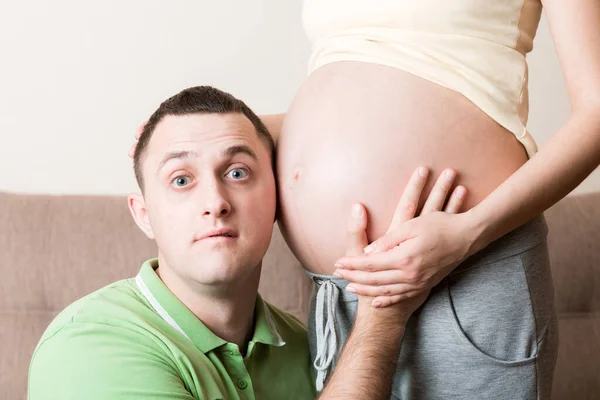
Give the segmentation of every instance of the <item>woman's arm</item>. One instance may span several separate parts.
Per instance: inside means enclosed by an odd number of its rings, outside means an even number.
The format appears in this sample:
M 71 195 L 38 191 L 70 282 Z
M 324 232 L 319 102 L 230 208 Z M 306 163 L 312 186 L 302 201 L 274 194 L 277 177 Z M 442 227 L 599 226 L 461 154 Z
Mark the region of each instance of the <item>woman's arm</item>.
M 279 114 L 263 115 L 259 117 L 263 123 L 267 128 L 273 139 L 276 145 L 281 131 L 282 124 L 286 114 L 282 113 L 283 114 Z
M 600 3 L 596 0 L 542 0 L 566 82 L 572 113 L 567 121 L 546 145 L 530 160 L 470 212 L 478 233 L 474 250 L 480 249 L 548 208 L 565 196 L 583 181 L 600 163 Z

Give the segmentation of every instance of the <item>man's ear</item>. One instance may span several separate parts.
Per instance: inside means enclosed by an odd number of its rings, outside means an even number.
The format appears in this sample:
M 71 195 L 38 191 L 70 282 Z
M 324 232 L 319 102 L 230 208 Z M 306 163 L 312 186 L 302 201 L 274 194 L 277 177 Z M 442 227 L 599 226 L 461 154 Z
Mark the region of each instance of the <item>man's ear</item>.
M 129 209 L 136 224 L 149 239 L 155 239 L 151 225 L 149 221 L 148 215 L 147 211 L 145 207 L 145 200 L 141 194 L 134 193 L 128 196 L 128 203 Z

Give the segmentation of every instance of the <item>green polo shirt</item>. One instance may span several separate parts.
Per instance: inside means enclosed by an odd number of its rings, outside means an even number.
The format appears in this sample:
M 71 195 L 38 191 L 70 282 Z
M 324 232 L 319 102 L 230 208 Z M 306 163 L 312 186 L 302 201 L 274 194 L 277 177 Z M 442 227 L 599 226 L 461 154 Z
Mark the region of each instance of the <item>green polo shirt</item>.
M 44 333 L 33 355 L 29 373 L 29 400 L 61 399 L 114 400 L 254 399 L 314 399 L 315 393 L 306 330 L 298 320 L 268 304 L 257 295 L 255 311 L 255 329 L 245 355 L 240 354 L 239 347 L 216 336 L 174 296 L 155 273 L 157 260 L 148 260 L 136 278 L 117 282 L 101 289 L 75 302 L 58 315 Z

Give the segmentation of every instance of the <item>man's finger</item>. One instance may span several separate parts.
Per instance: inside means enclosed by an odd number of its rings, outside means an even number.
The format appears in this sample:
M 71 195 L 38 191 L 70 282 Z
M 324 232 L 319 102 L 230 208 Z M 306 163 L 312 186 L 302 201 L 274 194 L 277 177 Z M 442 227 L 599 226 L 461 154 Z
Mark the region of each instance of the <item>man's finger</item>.
M 467 192 L 466 188 L 462 186 L 457 186 L 453 191 L 447 204 L 444 212 L 451 213 L 458 213 L 464 203 Z
M 445 169 L 436 182 L 426 201 L 420 215 L 424 215 L 432 212 L 441 211 L 443 208 L 451 188 L 456 178 L 456 172 L 451 169 Z
M 367 220 L 366 210 L 362 204 L 357 203 L 352 206 L 351 216 L 348 222 L 347 229 L 347 245 L 346 256 L 354 256 L 364 254 L 363 250 L 368 244 L 366 232 Z
M 401 295 L 385 296 L 380 296 L 373 299 L 372 304 L 375 308 L 385 307 L 402 302 L 411 301 L 424 302 L 430 293 L 428 291 L 418 290 L 414 290 Z
M 129 157 L 134 158 L 135 154 L 135 151 L 137 143 L 134 143 L 131 147 L 129 151 Z
M 137 140 L 139 140 L 148 121 L 145 121 L 137 128 L 135 138 Z
M 405 222 L 415 217 L 416 212 L 423 189 L 426 183 L 429 172 L 428 168 L 422 166 L 416 169 L 411 176 L 407 185 L 404 190 L 387 231 L 388 233 L 398 227 Z

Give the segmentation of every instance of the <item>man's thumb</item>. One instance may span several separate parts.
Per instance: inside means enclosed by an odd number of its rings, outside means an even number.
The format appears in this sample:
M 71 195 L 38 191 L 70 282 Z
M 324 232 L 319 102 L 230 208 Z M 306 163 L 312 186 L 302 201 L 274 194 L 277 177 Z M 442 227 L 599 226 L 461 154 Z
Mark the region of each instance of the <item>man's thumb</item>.
M 366 234 L 367 218 L 366 211 L 362 205 L 362 204 L 357 203 L 352 206 L 351 215 L 347 225 L 347 247 L 346 256 L 354 256 L 363 254 L 363 249 L 368 243 Z

